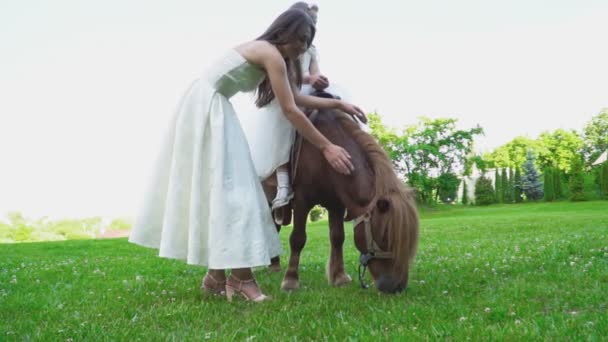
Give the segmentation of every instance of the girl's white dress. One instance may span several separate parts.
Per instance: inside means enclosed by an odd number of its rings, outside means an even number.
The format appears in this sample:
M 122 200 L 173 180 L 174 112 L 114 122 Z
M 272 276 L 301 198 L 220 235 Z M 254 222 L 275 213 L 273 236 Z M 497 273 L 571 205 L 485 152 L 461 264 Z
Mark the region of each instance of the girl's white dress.
M 144 246 L 158 249 L 161 257 L 184 259 L 190 264 L 203 265 L 213 269 L 227 269 L 252 267 L 270 264 L 270 259 L 280 254 L 282 250 L 278 234 L 272 220 L 270 211 L 250 154 L 247 142 L 229 98 L 238 92 L 254 90 L 265 75 L 261 69 L 249 63 L 235 50 L 230 50 L 227 55 L 208 70 L 205 76 L 195 80 L 183 97 L 167 133 L 143 206 L 136 218 L 129 241 Z

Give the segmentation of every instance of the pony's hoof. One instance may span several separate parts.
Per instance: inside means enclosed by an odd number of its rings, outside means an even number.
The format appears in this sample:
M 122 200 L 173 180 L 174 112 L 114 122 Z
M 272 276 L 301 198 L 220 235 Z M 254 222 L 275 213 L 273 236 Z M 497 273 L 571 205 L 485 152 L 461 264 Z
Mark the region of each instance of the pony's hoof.
M 274 273 L 279 272 L 281 271 L 281 267 L 280 264 L 272 264 L 268 266 L 268 269 L 269 271 Z
M 281 285 L 281 289 L 284 291 L 293 291 L 298 289 L 299 287 L 299 282 L 298 280 L 290 279 L 284 279 Z
M 339 287 L 347 285 L 351 283 L 352 282 L 352 278 L 347 274 L 343 274 L 339 276 L 334 280 L 332 285 L 336 287 Z

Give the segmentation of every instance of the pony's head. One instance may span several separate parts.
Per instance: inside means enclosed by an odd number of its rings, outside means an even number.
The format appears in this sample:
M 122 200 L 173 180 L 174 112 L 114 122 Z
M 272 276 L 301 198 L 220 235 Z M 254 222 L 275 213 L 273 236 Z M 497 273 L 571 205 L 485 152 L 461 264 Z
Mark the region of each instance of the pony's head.
M 385 293 L 398 293 L 407 287 L 410 264 L 415 256 L 418 239 L 419 223 L 413 192 L 398 178 L 393 169 L 390 160 L 382 148 L 371 136 L 364 132 L 349 118 L 341 118 L 342 125 L 362 148 L 373 171 L 373 179 L 375 191 L 374 199 L 367 207 L 362 215 L 356 218 L 353 224 L 355 244 L 361 254 L 360 279 L 363 285 L 362 277 L 366 267 L 370 270 L 371 275 L 378 290 Z

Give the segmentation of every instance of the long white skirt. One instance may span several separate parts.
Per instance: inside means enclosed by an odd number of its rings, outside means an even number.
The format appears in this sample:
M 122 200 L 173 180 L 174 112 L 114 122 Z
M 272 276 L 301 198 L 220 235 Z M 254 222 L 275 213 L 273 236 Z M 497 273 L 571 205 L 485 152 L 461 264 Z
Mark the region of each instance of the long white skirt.
M 262 188 L 251 158 L 247 142 L 231 103 L 224 96 L 219 94 L 204 81 L 196 80 L 182 100 L 166 137 L 141 209 L 136 219 L 129 241 L 144 246 L 158 249 L 161 257 L 184 259 L 190 264 L 203 265 L 213 269 L 227 269 L 252 267 L 270 264 L 270 259 L 282 252 L 280 241 Z
M 239 119 L 248 142 L 256 172 L 261 181 L 273 174 L 278 167 L 288 162 L 290 157 L 290 152 L 295 136 L 295 129 L 287 119 L 283 113 L 277 100 L 275 98 L 272 102 L 260 109 L 253 107 L 250 110 L 239 112 Z

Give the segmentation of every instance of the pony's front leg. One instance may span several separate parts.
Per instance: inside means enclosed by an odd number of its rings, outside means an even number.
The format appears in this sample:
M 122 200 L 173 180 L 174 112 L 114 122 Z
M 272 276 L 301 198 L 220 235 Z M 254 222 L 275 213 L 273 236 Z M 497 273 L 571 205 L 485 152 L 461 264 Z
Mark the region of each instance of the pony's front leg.
M 299 202 L 294 205 L 294 216 L 293 229 L 290 238 L 290 258 L 288 267 L 280 288 L 287 291 L 295 290 L 299 288 L 299 268 L 300 254 L 306 242 L 307 237 L 306 234 L 306 225 L 308 214 L 311 208 L 310 204 Z
M 334 208 L 329 210 L 330 239 L 331 243 L 331 248 L 330 257 L 326 269 L 326 276 L 330 285 L 338 287 L 348 284 L 352 281 L 351 277 L 344 271 L 343 246 L 345 238 L 344 229 L 344 224 L 343 219 L 345 210 L 342 206 L 341 208 Z

